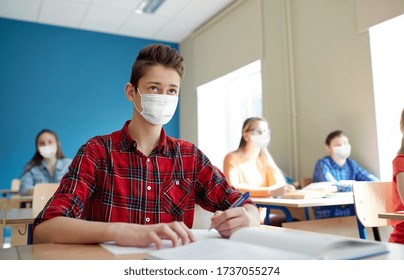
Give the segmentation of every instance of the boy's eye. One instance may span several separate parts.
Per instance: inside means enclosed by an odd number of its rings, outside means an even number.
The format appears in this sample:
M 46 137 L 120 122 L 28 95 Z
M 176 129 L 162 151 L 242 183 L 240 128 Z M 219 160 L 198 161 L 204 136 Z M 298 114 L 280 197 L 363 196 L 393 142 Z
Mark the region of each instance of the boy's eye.
M 176 89 L 171 89 L 166 93 L 172 95 L 177 95 L 177 93 L 178 93 Z

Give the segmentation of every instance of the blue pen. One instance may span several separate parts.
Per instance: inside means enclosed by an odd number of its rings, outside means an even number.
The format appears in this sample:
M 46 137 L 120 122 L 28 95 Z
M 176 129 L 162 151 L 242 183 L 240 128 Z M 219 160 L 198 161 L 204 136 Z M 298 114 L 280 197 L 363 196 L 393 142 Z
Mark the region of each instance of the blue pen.
M 247 192 L 245 193 L 236 201 L 228 208 L 234 208 L 239 206 L 249 198 L 250 194 L 251 193 Z
M 251 193 L 247 192 L 245 193 L 236 201 L 229 207 L 229 209 L 231 208 L 235 208 L 240 206 L 243 203 L 249 198 L 250 194 Z M 211 227 L 208 229 L 210 230 L 213 228 Z

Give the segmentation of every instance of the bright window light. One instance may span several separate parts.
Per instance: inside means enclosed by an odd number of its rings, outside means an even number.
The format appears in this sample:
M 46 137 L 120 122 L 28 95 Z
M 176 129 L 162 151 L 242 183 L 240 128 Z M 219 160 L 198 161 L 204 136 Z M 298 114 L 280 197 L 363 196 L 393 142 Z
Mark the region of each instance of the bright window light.
M 399 125 L 401 113 L 404 107 L 404 14 L 373 27 L 369 30 L 371 51 L 372 67 L 377 129 L 381 180 L 386 181 L 392 180 L 392 161 L 396 155 L 401 143 L 401 134 Z
M 198 128 L 198 147 L 207 155 L 214 165 L 223 171 L 223 160 L 226 154 L 231 151 L 237 149 L 241 136 L 241 130 L 244 120 L 249 117 L 256 116 L 262 117 L 262 94 L 261 71 L 261 61 L 256 61 L 252 63 L 226 75 L 198 87 L 197 92 Z

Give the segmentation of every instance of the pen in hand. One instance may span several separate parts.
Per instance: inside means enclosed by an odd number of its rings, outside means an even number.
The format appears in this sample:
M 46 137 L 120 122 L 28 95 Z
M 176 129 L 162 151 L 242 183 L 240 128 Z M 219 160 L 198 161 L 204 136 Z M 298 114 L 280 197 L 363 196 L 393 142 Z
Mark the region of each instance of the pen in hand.
M 242 204 L 249 198 L 250 194 L 251 193 L 247 192 L 245 193 L 229 207 L 229 209 L 231 208 L 235 208 L 240 206 Z M 211 227 L 210 226 L 209 231 L 213 228 Z

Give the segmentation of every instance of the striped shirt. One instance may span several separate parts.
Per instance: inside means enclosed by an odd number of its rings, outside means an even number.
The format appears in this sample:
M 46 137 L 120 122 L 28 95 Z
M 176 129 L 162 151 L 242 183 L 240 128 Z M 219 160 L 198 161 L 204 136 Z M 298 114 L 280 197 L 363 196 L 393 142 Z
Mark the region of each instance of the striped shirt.
M 336 163 L 333 160 L 329 155 L 317 161 L 313 176 L 313 182 L 322 182 L 326 181 L 331 182 L 335 182 L 339 192 L 347 192 L 352 191 L 352 185 L 347 185 L 343 183 L 338 182 L 344 180 L 361 181 L 379 181 L 379 179 L 361 167 L 352 159 L 348 158 L 345 164 L 341 167 Z M 354 204 L 348 205 L 322 206 L 312 208 L 316 219 L 355 215 Z
M 321 182 L 325 181 L 332 182 L 337 182 L 343 180 L 366 181 L 379 181 L 379 179 L 361 167 L 352 159 L 348 158 L 345 164 L 341 167 L 336 163 L 332 159 L 330 156 L 327 156 L 317 161 L 314 172 L 313 177 L 313 182 Z
M 95 221 L 112 222 L 123 222 L 141 224 L 151 224 L 176 221 L 183 221 L 188 227 L 192 228 L 195 202 L 208 211 L 225 210 L 242 195 L 229 184 L 219 169 L 212 165 L 208 158 L 193 144 L 167 136 L 163 128 L 158 146 L 147 156 L 138 150 L 136 142 L 132 139 L 128 132 L 128 120 L 122 129 L 109 135 L 94 137 L 80 148 L 71 165 L 68 172 L 63 178 L 59 188 L 53 197 L 36 219 L 35 225 L 45 220 L 60 216 L 70 217 Z M 253 204 L 250 199 L 246 203 Z

